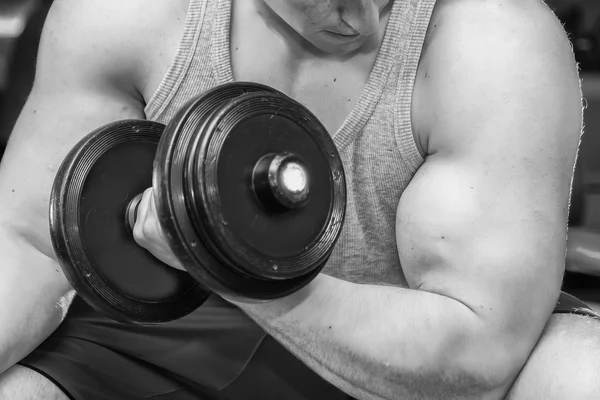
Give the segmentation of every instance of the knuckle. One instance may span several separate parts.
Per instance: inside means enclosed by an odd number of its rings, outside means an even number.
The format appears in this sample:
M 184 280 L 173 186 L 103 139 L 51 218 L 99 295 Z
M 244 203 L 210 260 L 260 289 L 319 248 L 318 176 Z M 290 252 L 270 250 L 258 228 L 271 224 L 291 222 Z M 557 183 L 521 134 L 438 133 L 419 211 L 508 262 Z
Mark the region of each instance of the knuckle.
M 154 233 L 153 224 L 148 221 L 144 221 L 146 222 L 141 226 L 141 232 L 144 237 L 145 238 L 149 238 L 154 236 Z
M 136 242 L 137 243 L 141 245 L 145 243 L 145 236 L 143 226 L 144 224 L 141 222 L 139 222 L 135 224 L 133 231 L 133 237 Z

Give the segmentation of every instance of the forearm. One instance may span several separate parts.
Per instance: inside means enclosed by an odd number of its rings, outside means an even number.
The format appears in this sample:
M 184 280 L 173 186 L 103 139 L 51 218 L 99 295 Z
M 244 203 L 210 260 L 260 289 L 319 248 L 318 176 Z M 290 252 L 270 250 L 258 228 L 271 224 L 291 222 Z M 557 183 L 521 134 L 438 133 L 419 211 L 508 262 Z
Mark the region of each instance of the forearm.
M 23 239 L 9 231 L 0 230 L 0 252 L 2 256 L 0 260 L 0 374 L 6 370 L 26 356 L 55 330 L 62 321 L 64 311 L 60 305 L 68 291 L 69 287 L 56 262 L 31 246 Z
M 449 298 L 425 292 L 392 287 L 353 284 L 322 275 L 304 289 L 292 296 L 265 304 L 237 304 L 268 332 L 317 373 L 350 395 L 359 399 L 386 399 L 409 398 L 413 399 L 450 398 L 475 398 L 480 399 L 497 397 L 505 378 L 500 378 L 494 363 L 503 359 L 500 348 L 492 344 L 489 335 L 482 335 L 484 327 L 478 316 L 462 303 Z

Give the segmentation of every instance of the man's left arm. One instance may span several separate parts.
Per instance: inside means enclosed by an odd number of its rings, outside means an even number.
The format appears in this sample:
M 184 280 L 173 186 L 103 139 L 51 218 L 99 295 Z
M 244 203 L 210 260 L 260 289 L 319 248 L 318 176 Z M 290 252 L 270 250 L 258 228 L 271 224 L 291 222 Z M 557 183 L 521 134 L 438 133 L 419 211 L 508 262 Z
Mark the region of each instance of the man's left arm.
M 432 25 L 431 40 L 421 62 L 420 95 L 414 105 L 415 124 L 426 133 L 427 159 L 401 197 L 398 210 L 397 229 L 400 257 L 410 288 L 352 284 L 323 274 L 296 294 L 267 304 L 236 304 L 313 370 L 352 396 L 361 399 L 424 398 L 501 399 L 530 354 L 558 298 L 564 265 L 569 188 L 581 127 L 581 101 L 577 71 L 564 29 L 539 1 L 476 2 L 456 1 L 454 6 L 441 9 Z

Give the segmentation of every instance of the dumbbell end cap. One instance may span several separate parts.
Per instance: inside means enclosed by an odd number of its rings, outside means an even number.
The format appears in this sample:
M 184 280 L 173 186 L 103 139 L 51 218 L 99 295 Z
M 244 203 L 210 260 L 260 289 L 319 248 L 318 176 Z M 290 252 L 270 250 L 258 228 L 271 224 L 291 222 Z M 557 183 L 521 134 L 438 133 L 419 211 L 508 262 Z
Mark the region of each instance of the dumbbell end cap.
M 310 178 L 306 168 L 300 158 L 292 154 L 286 153 L 281 154 L 269 154 L 262 157 L 257 163 L 254 169 L 253 176 L 253 187 L 257 197 L 265 207 L 273 211 L 282 211 L 302 208 L 308 203 L 309 197 Z

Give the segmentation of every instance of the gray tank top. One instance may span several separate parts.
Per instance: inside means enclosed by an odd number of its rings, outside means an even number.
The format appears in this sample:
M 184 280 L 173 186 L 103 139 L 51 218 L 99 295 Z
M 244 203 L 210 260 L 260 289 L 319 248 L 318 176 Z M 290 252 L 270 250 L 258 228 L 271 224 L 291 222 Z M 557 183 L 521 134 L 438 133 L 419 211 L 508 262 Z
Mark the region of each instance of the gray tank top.
M 412 92 L 426 33 L 436 0 L 395 0 L 383 41 L 366 85 L 356 105 L 337 132 L 331 132 L 341 155 L 347 179 L 347 203 L 346 218 L 340 238 L 323 273 L 355 283 L 401 285 L 406 285 L 397 250 L 395 226 L 396 212 L 401 195 L 417 170 L 424 161 L 419 152 L 413 137 L 411 121 Z M 231 63 L 229 40 L 231 0 L 191 0 L 183 34 L 176 56 L 159 87 L 144 109 L 147 119 L 166 124 L 183 104 L 199 93 L 214 86 L 234 81 Z

